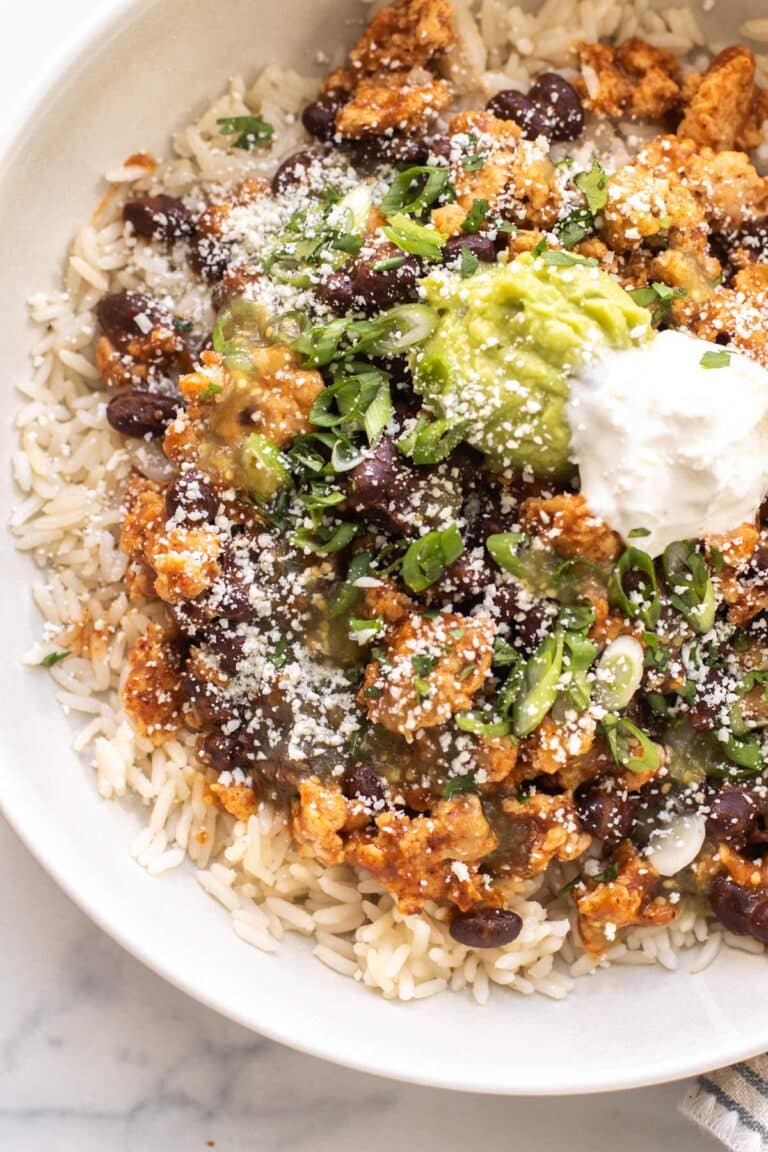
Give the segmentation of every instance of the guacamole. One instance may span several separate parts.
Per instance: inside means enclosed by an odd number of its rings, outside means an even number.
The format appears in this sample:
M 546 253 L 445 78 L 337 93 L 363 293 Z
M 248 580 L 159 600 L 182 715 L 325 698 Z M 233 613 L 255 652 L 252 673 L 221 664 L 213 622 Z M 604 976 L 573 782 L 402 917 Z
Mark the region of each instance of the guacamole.
M 466 279 L 447 272 L 435 272 L 423 282 L 427 301 L 440 315 L 437 327 L 413 362 L 415 388 L 438 417 L 468 422 L 467 441 L 485 454 L 493 468 L 514 470 L 531 469 L 537 476 L 558 477 L 570 472 L 570 431 L 566 416 L 570 377 L 605 348 L 621 349 L 649 338 L 651 314 L 636 303 L 612 278 L 597 267 L 564 253 L 550 251 L 536 257 L 525 253 L 509 263 L 491 266 Z

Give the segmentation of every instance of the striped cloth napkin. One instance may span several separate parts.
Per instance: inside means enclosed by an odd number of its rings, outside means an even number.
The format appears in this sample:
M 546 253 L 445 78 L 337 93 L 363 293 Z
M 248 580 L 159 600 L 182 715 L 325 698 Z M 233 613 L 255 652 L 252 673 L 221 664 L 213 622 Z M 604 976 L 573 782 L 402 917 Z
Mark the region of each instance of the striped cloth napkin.
M 681 1102 L 680 1111 L 713 1135 L 734 1152 L 768 1152 L 768 1054 L 699 1077 Z

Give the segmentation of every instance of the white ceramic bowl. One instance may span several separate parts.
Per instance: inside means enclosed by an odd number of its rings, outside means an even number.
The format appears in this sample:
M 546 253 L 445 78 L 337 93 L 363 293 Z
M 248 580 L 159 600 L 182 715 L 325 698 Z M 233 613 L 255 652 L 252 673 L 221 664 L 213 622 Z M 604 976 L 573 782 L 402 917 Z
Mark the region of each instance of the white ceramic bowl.
M 11 823 L 55 879 L 95 921 L 145 963 L 202 1002 L 243 1024 L 308 1052 L 379 1074 L 445 1087 L 496 1093 L 577 1093 L 636 1086 L 681 1077 L 768 1049 L 768 982 L 764 959 L 732 951 L 696 978 L 649 968 L 618 968 L 581 981 L 571 999 L 563 1003 L 496 993 L 485 1009 L 452 994 L 412 1005 L 389 1003 L 318 964 L 303 940 L 288 939 L 275 957 L 252 950 L 233 934 L 224 912 L 207 897 L 186 870 L 153 881 L 129 859 L 126 848 L 141 819 L 131 807 L 98 799 L 90 770 L 69 752 L 71 729 L 57 708 L 47 676 L 19 669 L 19 660 L 41 628 L 28 591 L 33 571 L 4 533 L 0 538 L 0 634 L 3 639 L 3 690 L 0 694 L 0 800 Z M 138 148 L 161 148 L 170 130 L 183 123 L 235 71 L 251 72 L 276 59 L 311 71 L 318 50 L 351 39 L 360 10 L 354 0 L 218 0 L 214 8 L 208 0 L 104 0 L 97 23 L 80 34 L 50 73 L 40 78 L 37 98 L 15 122 L 0 177 L 0 374 L 7 399 L 0 440 L 5 461 L 13 448 L 11 384 L 25 375 L 28 338 L 24 301 L 32 291 L 52 285 L 72 234 L 96 201 L 98 173 Z M 718 34 L 733 35 L 742 17 L 762 11 L 763 0 L 717 7 Z M 0 519 L 6 520 L 14 495 L 5 467 L 0 482 Z

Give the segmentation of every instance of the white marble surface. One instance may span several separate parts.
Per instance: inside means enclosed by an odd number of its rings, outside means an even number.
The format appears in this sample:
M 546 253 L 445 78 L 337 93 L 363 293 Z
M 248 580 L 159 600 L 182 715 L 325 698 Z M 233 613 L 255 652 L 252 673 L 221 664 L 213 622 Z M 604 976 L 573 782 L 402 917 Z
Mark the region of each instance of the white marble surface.
M 648 1152 L 652 1149 L 701 1152 L 717 1147 L 675 1113 L 682 1085 L 576 1100 L 509 1100 L 444 1093 L 390 1083 L 327 1065 L 267 1042 L 195 1004 L 142 967 L 90 923 L 55 886 L 0 819 L 0 874 L 7 878 L 0 895 L 0 1150 L 31 1152 L 194 1152 L 214 1141 L 219 1152 L 257 1149 L 261 1152 L 389 1152 L 395 1142 L 407 1152 L 460 1152 L 473 1147 L 489 1152 Z M 40 63 L 58 49 L 67 30 L 96 11 L 100 0 L 28 0 L 22 5 L 3 5 L 0 57 L 0 102 L 12 107 L 18 89 L 33 80 Z

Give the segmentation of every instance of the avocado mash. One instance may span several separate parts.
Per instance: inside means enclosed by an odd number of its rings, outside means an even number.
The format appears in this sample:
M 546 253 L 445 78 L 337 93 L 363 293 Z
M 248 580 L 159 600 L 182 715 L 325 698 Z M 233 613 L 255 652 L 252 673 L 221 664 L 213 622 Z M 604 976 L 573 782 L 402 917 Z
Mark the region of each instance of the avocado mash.
M 497 469 L 530 469 L 539 476 L 563 476 L 570 471 L 570 431 L 566 416 L 570 377 L 604 348 L 625 348 L 649 337 L 651 317 L 612 278 L 597 267 L 564 253 L 551 251 L 536 257 L 526 253 L 507 264 L 493 265 L 465 280 L 446 272 L 435 272 L 423 282 L 428 303 L 440 314 L 438 326 L 414 361 L 414 383 L 428 406 L 443 418 L 470 423 L 466 441 L 486 454 L 490 464 Z

